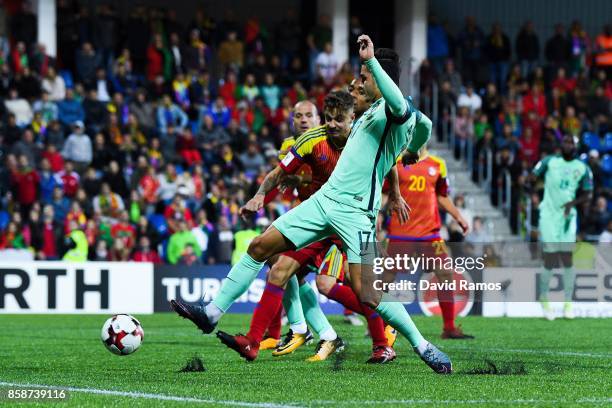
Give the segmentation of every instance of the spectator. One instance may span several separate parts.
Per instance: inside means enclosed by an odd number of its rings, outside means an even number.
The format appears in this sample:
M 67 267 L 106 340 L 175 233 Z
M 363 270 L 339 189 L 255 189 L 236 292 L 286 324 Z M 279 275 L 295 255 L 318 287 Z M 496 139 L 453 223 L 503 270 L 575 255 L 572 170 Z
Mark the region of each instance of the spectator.
M 331 86 L 338 70 L 339 65 L 337 59 L 333 53 L 332 42 L 326 42 L 322 52 L 320 52 L 315 61 L 316 67 L 316 76 L 322 78 L 324 82 L 328 87 Z
M 64 196 L 63 189 L 61 186 L 56 186 L 53 191 L 53 195 L 51 203 L 53 210 L 54 217 L 55 221 L 62 224 L 64 220 L 70 209 L 70 200 Z
M 41 113 L 42 120 L 45 127 L 53 121 L 58 120 L 58 108 L 56 103 L 50 100 L 48 91 L 43 91 L 41 95 L 41 99 L 34 102 L 33 107 L 33 113 Z
M 537 163 L 540 157 L 539 150 L 539 139 L 536 139 L 533 135 L 532 128 L 526 127 L 522 136 L 519 140 L 519 159 L 525 161 L 529 163 Z
M 198 242 L 192 232 L 191 233 L 187 220 L 182 219 L 177 222 L 178 230 L 171 235 L 168 243 L 167 252 L 167 259 L 170 264 L 176 264 L 180 262 L 181 258 L 185 257 L 192 262 L 194 254 L 196 258 L 201 257 L 201 250 Z
M 136 98 L 129 104 L 129 110 L 136 118 L 139 124 L 147 135 L 150 135 L 154 130 L 156 126 L 155 121 L 155 113 L 153 105 L 147 101 L 146 93 L 143 89 L 139 89 L 136 93 Z
M 239 71 L 244 65 L 244 44 L 239 40 L 235 31 L 230 31 L 227 36 L 227 39 L 220 44 L 218 55 L 219 61 L 222 65 L 224 71 L 230 70 Z
M 270 73 L 265 74 L 265 84 L 261 88 L 261 94 L 267 107 L 274 112 L 279 106 L 280 102 L 281 90 L 279 86 L 275 84 L 275 77 Z
M 597 67 L 602 69 L 607 72 L 608 77 L 612 77 L 612 26 L 609 24 L 607 24 L 603 27 L 602 31 L 596 38 L 594 46 L 595 55 L 595 62 Z
M 491 34 L 487 37 L 485 45 L 485 53 L 488 58 L 490 70 L 490 81 L 496 84 L 503 93 L 505 93 L 506 82 L 505 82 L 508 75 L 509 66 L 509 62 L 511 55 L 511 50 L 510 41 L 506 34 L 503 32 L 499 23 L 495 23 L 492 28 Z
M 611 219 L 610 217 L 610 213 L 608 210 L 608 203 L 605 197 L 599 196 L 596 200 L 594 205 L 587 214 L 586 219 L 584 223 L 587 227 L 585 232 L 592 235 L 597 235 L 602 234 L 607 227 Z
M 546 98 L 540 87 L 535 83 L 526 94 L 522 98 L 522 103 L 523 113 L 526 114 L 533 112 L 539 117 L 542 118 L 547 116 Z
M 61 225 L 54 220 L 54 213 L 52 205 L 44 205 L 43 212 L 42 221 L 34 227 L 34 236 L 38 237 L 37 244 L 33 245 L 36 252 L 37 259 L 44 260 L 58 260 L 62 252 L 63 240 L 63 231 Z
M 147 70 L 146 77 L 148 81 L 154 81 L 157 77 L 161 77 L 166 81 L 170 80 L 172 68 L 172 58 L 169 50 L 164 45 L 162 36 L 159 34 L 155 34 L 152 42 L 147 49 L 146 53 L 147 65 Z
M 471 243 L 481 243 L 479 244 L 487 243 L 491 243 L 491 238 L 489 234 L 484 227 L 482 218 L 477 216 L 473 220 L 473 226 L 465 237 L 465 241 Z
M 185 50 L 185 59 L 184 63 L 187 71 L 199 71 L 206 68 L 206 64 L 207 54 L 210 52 L 207 45 L 201 40 L 199 31 L 196 29 L 190 31 L 189 42 Z
M 69 232 L 66 238 L 66 245 L 68 249 L 62 259 L 69 262 L 85 262 L 88 258 L 88 244 L 86 236 L 84 232 L 78 229 L 78 224 L 74 221 L 72 221 L 69 226 Z
M 76 99 L 74 94 L 74 90 L 70 89 L 67 89 L 65 99 L 59 102 L 58 103 L 58 119 L 66 129 L 73 125 L 78 121 L 84 122 L 85 116 L 84 111 L 80 101 Z
M 25 69 L 29 67 L 29 58 L 27 52 L 25 43 L 19 40 L 16 44 L 11 55 L 12 64 L 13 70 L 16 74 L 20 74 L 24 72 L 24 68 Z
M 40 156 L 40 149 L 38 145 L 34 142 L 34 135 L 31 129 L 28 128 L 23 131 L 22 138 L 12 146 L 11 153 L 15 155 L 15 157 L 24 156 L 27 158 L 28 162 L 31 166 L 35 166 L 39 162 Z
M 22 218 L 27 219 L 31 209 L 38 197 L 39 190 L 40 178 L 38 174 L 34 169 L 28 159 L 25 155 L 18 156 L 19 166 L 12 174 L 12 182 L 16 188 L 16 197 L 20 207 Z
M 433 13 L 429 15 L 427 30 L 427 58 L 432 64 L 437 74 L 441 74 L 443 69 L 444 62 L 449 57 L 449 48 L 447 35 L 443 27 L 439 24 L 437 16 Z
M 13 81 L 14 87 L 18 90 L 18 94 L 22 97 L 30 102 L 40 97 L 41 93 L 41 84 L 37 76 L 33 74 L 31 69 L 28 67 L 24 67 L 21 74 L 17 74 Z
M 75 223 L 77 228 L 81 230 L 85 230 L 87 219 L 78 201 L 72 201 L 70 206 L 70 210 L 66 216 L 64 223 L 64 229 L 66 234 L 70 233 L 71 224 Z
M 93 202 L 94 212 L 101 214 L 104 218 L 116 219 L 125 208 L 125 206 L 122 197 L 111 191 L 110 187 L 108 183 L 102 183 L 100 193 L 98 196 L 94 197 Z
M 561 67 L 565 67 L 569 62 L 571 54 L 571 44 L 565 35 L 563 24 L 556 24 L 554 35 L 550 38 L 548 40 L 545 47 L 545 54 L 551 69 L 555 70 Z
M 439 81 L 440 83 L 444 83 L 445 81 L 449 82 L 452 90 L 455 95 L 459 95 L 461 91 L 462 85 L 462 81 L 460 73 L 455 70 L 455 66 L 453 60 L 449 59 L 446 62 L 444 66 L 444 71 L 440 74 Z
M 474 17 L 468 16 L 465 21 L 466 21 L 465 26 L 458 36 L 458 42 L 462 57 L 463 65 L 462 76 L 466 82 L 479 82 L 482 59 L 483 59 L 483 52 L 482 50 L 485 43 L 485 39 L 482 31 L 476 24 Z
M 246 152 L 240 155 L 240 160 L 242 164 L 247 175 L 253 177 L 260 172 L 261 167 L 265 165 L 265 159 L 259 151 L 257 143 L 250 143 L 248 147 Z
M 180 107 L 173 103 L 169 95 L 164 95 L 162 105 L 157 108 L 157 112 L 158 130 L 164 135 L 169 135 L 176 132 L 180 132 L 188 125 L 188 118 L 184 111 Z
M 149 262 L 157 264 L 161 263 L 161 259 L 156 251 L 151 248 L 150 238 L 145 235 L 140 237 L 138 247 L 130 259 L 135 262 Z
M 471 114 L 480 109 L 482 105 L 482 101 L 481 97 L 474 92 L 474 88 L 472 84 L 468 84 L 465 93 L 460 94 L 457 101 L 457 107 L 467 107 Z
M 459 109 L 459 113 L 456 119 L 454 128 L 456 136 L 455 155 L 457 157 L 464 157 L 468 139 L 469 140 L 472 140 L 474 136 L 474 125 L 472 116 L 470 114 L 468 107 L 463 106 Z
M 202 165 L 202 158 L 197 148 L 196 141 L 193 136 L 191 130 L 187 129 L 178 137 L 177 144 L 177 151 L 182 159 L 183 159 L 186 165 L 190 168 L 195 165 Z
M 55 70 L 53 67 L 49 67 L 41 85 L 43 90 L 47 92 L 51 101 L 58 102 L 65 99 L 66 93 L 66 88 L 64 80 L 62 77 L 57 75 Z
M 43 204 L 49 204 L 52 200 L 53 192 L 58 183 L 55 177 L 54 172 L 50 164 L 50 161 L 46 158 L 41 159 L 41 168 L 39 172 L 40 182 L 40 198 Z
M 66 161 L 64 165 L 64 169 L 55 174 L 56 181 L 57 185 L 62 187 L 64 192 L 65 196 L 71 199 L 74 198 L 79 188 L 80 180 L 80 176 L 74 170 L 73 163 L 70 161 Z
M 538 36 L 535 32 L 533 22 L 529 20 L 530 21 L 525 22 L 523 26 L 517 35 L 515 42 L 515 49 L 518 61 L 521 67 L 521 70 L 523 77 L 527 77 L 535 67 L 539 58 L 540 48 Z
M 15 89 L 11 89 L 9 92 L 9 98 L 4 101 L 5 108 L 9 113 L 14 115 L 16 120 L 16 125 L 22 128 L 30 124 L 33 117 L 33 113 L 30 105 L 28 101 L 18 95 L 18 91 Z
M 253 103 L 253 102 L 259 95 L 259 89 L 256 84 L 255 75 L 250 73 L 245 76 L 245 83 L 238 88 L 237 97 L 241 99 L 245 98 L 249 103 Z
M 231 110 L 226 106 L 223 98 L 217 97 L 213 105 L 208 108 L 202 108 L 200 115 L 200 122 L 203 115 L 208 115 L 212 118 L 214 125 L 223 128 L 227 127 L 230 121 L 231 117 Z
M 278 48 L 281 52 L 281 64 L 284 69 L 288 68 L 290 61 L 299 53 L 302 39 L 302 31 L 297 16 L 296 11 L 293 7 L 289 7 L 283 20 L 278 26 L 276 35 Z M 353 35 L 351 25 L 351 40 Z M 353 16 L 350 21 L 353 22 Z
M 73 132 L 67 139 L 62 151 L 62 156 L 67 160 L 74 162 L 74 167 L 78 173 L 83 173 L 87 167 L 92 161 L 92 154 L 93 154 L 91 141 L 88 135 L 84 133 L 84 125 L 82 121 L 78 120 L 74 122 L 73 128 Z
M 5 249 L 26 249 L 26 244 L 22 233 L 19 229 L 19 226 L 15 222 L 11 221 L 6 228 L 5 232 L 0 232 L 0 250 Z
M 76 70 L 77 76 L 84 84 L 92 85 L 95 83 L 96 71 L 101 65 L 101 56 L 94 49 L 90 42 L 83 42 L 81 49 L 77 51 L 76 62 Z
M 122 197 L 127 197 L 129 192 L 127 185 L 126 180 L 119 165 L 117 161 L 113 160 L 108 164 L 107 171 L 102 179 L 102 183 L 107 183 L 112 191 Z
M 573 20 L 570 30 L 569 37 L 571 45 L 571 49 L 570 70 L 572 74 L 576 75 L 581 72 L 586 68 L 587 60 L 586 62 L 587 53 L 590 43 L 588 35 L 577 20 Z
M 331 25 L 330 16 L 326 14 L 320 14 L 318 18 L 318 24 L 311 30 L 310 35 L 312 36 L 312 40 L 317 50 L 322 50 L 327 43 L 331 43 L 332 39 L 332 30 Z

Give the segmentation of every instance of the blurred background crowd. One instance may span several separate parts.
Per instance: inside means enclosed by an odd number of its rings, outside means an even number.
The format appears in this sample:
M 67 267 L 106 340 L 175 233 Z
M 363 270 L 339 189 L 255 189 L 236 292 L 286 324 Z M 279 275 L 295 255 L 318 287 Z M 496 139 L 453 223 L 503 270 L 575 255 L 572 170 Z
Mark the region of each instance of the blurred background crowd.
M 237 209 L 253 195 L 267 171 L 276 165 L 280 143 L 292 134 L 291 108 L 299 100 L 310 99 L 321 109 L 324 96 L 331 89 L 347 86 L 359 68 L 353 44 L 350 61 L 337 61 L 332 50 L 330 18 L 323 14 L 313 27 L 302 27 L 293 8 L 276 25 L 263 25 L 258 19 L 238 20 L 229 9 L 223 19 L 215 21 L 202 9 L 195 10 L 192 21 L 180 22 L 172 9 L 133 7 L 128 15 L 118 15 L 111 5 L 102 4 L 91 10 L 58 1 L 58 57 L 51 59 L 37 42 L 35 18 L 27 7 L 1 16 L 0 37 L 0 249 L 26 250 L 35 259 L 107 260 L 182 263 L 230 263 L 234 249 L 243 250 L 245 242 L 292 206 L 280 196 L 251 223 L 239 218 Z M 611 126 L 612 58 L 610 26 L 591 39 L 576 21 L 567 28 L 559 24 L 549 39 L 537 38 L 529 21 L 515 39 L 510 40 L 498 24 L 487 32 L 469 17 L 462 31 L 451 33 L 431 15 L 428 28 L 428 57 L 418 70 L 421 108 L 431 115 L 436 111 L 438 137 L 452 133 L 457 157 L 473 156 L 474 178 L 482 177 L 478 157 L 491 157 L 491 199 L 497 200 L 498 174 L 508 169 L 512 176 L 512 228 L 517 233 L 525 227 L 527 217 L 535 230 L 537 203 L 541 192 L 526 182 L 526 175 L 542 155 L 556 152 L 562 134 L 575 134 L 584 157 L 596 176 L 595 200 L 582 210 L 580 232 L 594 238 L 611 231 L 609 198 L 612 176 L 612 130 Z M 471 241 L 486 240 L 479 217 L 474 217 Z M 350 44 L 363 32 L 358 17 L 350 19 Z M 456 198 L 459 205 L 465 199 L 459 193 Z

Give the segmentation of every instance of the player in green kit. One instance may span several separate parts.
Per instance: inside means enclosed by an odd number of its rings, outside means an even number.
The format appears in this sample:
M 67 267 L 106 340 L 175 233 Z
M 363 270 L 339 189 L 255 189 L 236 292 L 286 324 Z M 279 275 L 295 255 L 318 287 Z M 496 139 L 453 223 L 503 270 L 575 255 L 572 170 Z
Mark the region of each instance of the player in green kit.
M 373 280 L 371 264 L 376 253 L 376 220 L 381 204 L 382 182 L 403 152 L 405 164 L 417 163 L 419 149 L 429 140 L 432 125 L 430 120 L 405 100 L 398 86 L 400 70 L 399 58 L 392 49 L 380 49 L 374 52 L 374 46 L 369 37 L 364 35 L 359 37 L 360 55 L 363 62 L 361 78 L 366 92 L 375 102 L 354 124 L 344 149 L 327 183 L 308 199 L 279 218 L 261 235 L 252 241 L 246 254 L 230 271 L 221 294 L 231 296 L 233 286 L 240 287 L 238 280 L 248 279 L 257 274 L 269 257 L 287 250 L 301 248 L 335 234 L 340 238 L 347 255 L 353 288 L 361 300 L 376 310 L 381 317 L 409 340 L 414 350 L 427 365 L 437 373 L 448 374 L 452 371 L 451 362 L 447 355 L 423 338 L 402 303 L 381 301 L 379 293 L 375 298 L 366 295 L 372 291 L 361 287 L 362 280 Z M 289 275 L 271 271 L 261 300 L 280 304 Z M 216 324 L 213 307 L 190 307 L 190 319 L 206 332 L 211 332 Z M 396 202 L 389 207 L 406 212 L 406 204 L 401 197 L 389 197 Z
M 540 239 L 543 244 L 544 269 L 540 276 L 540 290 L 539 297 L 546 319 L 553 321 L 555 317 L 548 301 L 549 283 L 554 269 L 563 266 L 563 283 L 565 299 L 564 312 L 564 317 L 571 319 L 573 315 L 571 301 L 574 288 L 575 278 L 572 266 L 572 252 L 576 241 L 577 219 L 576 206 L 590 201 L 592 197 L 593 183 L 593 177 L 590 169 L 586 164 L 575 158 L 575 144 L 573 136 L 567 135 L 562 139 L 561 156 L 549 156 L 540 161 L 535 167 L 533 172 L 536 176 L 544 179 L 544 197 L 539 206 L 539 223 Z

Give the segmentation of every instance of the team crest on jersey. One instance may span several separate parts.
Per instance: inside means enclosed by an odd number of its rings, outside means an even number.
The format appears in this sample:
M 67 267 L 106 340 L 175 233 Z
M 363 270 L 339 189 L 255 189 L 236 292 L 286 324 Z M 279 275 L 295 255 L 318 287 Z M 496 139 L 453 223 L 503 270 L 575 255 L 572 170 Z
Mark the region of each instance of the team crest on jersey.
M 328 160 L 328 156 L 326 154 L 322 154 L 320 157 L 320 161 L 324 162 Z
M 428 172 L 429 175 L 433 177 L 434 175 L 435 177 L 436 171 L 434 167 L 433 167 L 429 167 Z

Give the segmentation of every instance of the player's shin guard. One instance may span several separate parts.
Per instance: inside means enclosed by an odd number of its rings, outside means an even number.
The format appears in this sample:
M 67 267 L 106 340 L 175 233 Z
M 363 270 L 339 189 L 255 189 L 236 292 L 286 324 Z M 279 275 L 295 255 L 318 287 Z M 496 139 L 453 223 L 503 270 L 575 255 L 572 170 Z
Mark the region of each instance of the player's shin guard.
M 336 301 L 354 312 L 361 314 L 366 317 L 369 331 L 373 341 L 373 346 L 387 346 L 387 339 L 385 335 L 385 331 L 384 322 L 376 312 L 362 303 L 360 303 L 358 298 L 354 291 L 350 287 L 336 283 L 327 296 L 329 298 Z
M 422 345 L 425 341 L 423 337 L 405 309 L 402 303 L 396 302 L 381 302 L 376 309 L 380 316 L 389 324 L 401 333 L 405 337 L 409 340 L 413 348 L 417 348 Z
M 307 283 L 303 284 L 299 289 L 300 298 L 307 322 L 322 340 L 332 341 L 337 338 L 337 334 L 322 311 L 315 293 L 311 286 Z
M 307 327 L 299 292 L 299 283 L 297 278 L 294 274 L 288 281 L 282 303 L 287 315 L 288 320 L 291 330 L 296 334 L 305 334 L 307 331 Z
M 238 263 L 233 266 L 225 280 L 224 280 L 219 293 L 212 303 L 225 313 L 236 300 L 245 293 L 263 266 L 265 262 L 259 262 L 253 259 L 249 254 L 245 254 Z
M 575 275 L 574 271 L 572 267 L 566 267 L 563 271 L 563 276 L 564 298 L 565 302 L 571 302 L 573 295 L 575 283 Z
M 255 343 L 260 343 L 266 330 L 269 326 L 272 320 L 277 314 L 281 306 L 284 290 L 284 289 L 271 283 L 267 283 L 261 299 L 260 300 L 253 314 L 250 329 L 246 336 Z
M 443 320 L 443 324 L 444 330 L 455 330 L 455 318 L 454 301 L 453 290 L 448 290 L 438 289 L 437 294 Z

